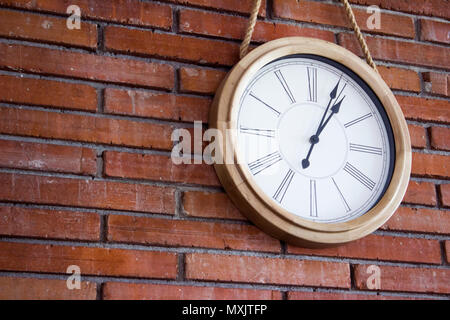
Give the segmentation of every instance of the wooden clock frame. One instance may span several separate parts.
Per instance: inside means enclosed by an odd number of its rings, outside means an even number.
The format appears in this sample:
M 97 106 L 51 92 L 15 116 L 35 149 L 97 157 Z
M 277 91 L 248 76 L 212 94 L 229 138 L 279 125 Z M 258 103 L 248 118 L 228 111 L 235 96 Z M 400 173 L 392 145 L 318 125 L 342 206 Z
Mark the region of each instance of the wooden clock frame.
M 223 159 L 233 159 L 232 163 L 214 164 L 218 177 L 230 198 L 241 211 L 245 215 L 262 230 L 275 237 L 292 244 L 310 247 L 320 247 L 341 244 L 361 238 L 373 232 L 385 223 L 392 215 L 400 204 L 408 186 L 411 169 L 411 146 L 408 128 L 402 112 L 392 92 L 377 72 L 348 50 L 332 43 L 316 39 L 300 37 L 290 37 L 272 41 L 260 46 L 249 53 L 234 67 L 223 81 L 216 94 L 210 114 L 210 127 L 219 129 L 225 138 L 227 130 L 232 133 L 228 137 L 228 145 L 221 141 Z M 254 183 L 250 173 L 242 164 L 236 151 L 237 116 L 240 98 L 250 80 L 265 65 L 277 59 L 294 54 L 307 54 L 321 56 L 340 63 L 358 75 L 372 89 L 386 111 L 393 131 L 395 146 L 395 162 L 391 181 L 385 193 L 374 207 L 363 215 L 349 221 L 336 223 L 319 223 L 302 218 L 291 213 L 276 204 Z

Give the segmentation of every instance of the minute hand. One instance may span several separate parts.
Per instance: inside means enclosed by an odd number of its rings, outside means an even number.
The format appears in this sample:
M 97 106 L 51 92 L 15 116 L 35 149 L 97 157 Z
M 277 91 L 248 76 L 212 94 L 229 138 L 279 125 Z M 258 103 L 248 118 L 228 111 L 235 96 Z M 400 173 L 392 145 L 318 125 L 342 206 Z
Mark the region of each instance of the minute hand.
M 317 133 L 317 135 L 318 137 L 326 126 L 333 116 L 333 115 L 338 113 L 340 109 L 342 103 L 346 96 L 344 96 L 339 102 L 334 105 L 333 106 L 331 109 L 331 113 L 328 117 L 327 119 L 319 129 Z

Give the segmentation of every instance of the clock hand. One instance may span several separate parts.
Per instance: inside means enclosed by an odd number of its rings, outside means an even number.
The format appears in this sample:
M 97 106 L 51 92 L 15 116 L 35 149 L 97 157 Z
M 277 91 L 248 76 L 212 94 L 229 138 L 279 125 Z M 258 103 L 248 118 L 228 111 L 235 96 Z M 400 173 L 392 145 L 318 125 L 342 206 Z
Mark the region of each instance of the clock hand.
M 311 144 L 310 148 L 309 149 L 308 153 L 305 159 L 302 160 L 302 165 L 303 169 L 305 169 L 310 166 L 309 158 L 315 145 L 318 141 L 318 137 L 315 135 L 313 136 L 312 136 L 310 140 Z
M 334 104 L 332 108 L 331 109 L 331 113 L 327 119 L 318 129 L 315 135 L 313 135 L 310 139 L 311 146 L 310 147 L 307 155 L 305 159 L 302 160 L 302 165 L 303 169 L 307 168 L 310 164 L 309 159 L 311 155 L 312 151 L 314 147 L 319 141 L 319 137 L 321 133 L 331 119 L 333 115 L 339 112 L 341 105 L 346 96 L 344 96 L 338 103 Z
M 342 76 L 342 74 L 338 82 L 334 88 L 331 92 L 330 95 L 330 99 L 324 113 L 322 117 L 319 125 L 317 130 L 318 131 L 322 125 L 326 115 L 327 114 L 330 107 L 331 103 L 336 97 L 337 92 Z M 317 134 L 317 132 L 316 131 L 316 136 Z
M 346 96 L 344 96 L 339 102 L 334 105 L 333 106 L 331 109 L 332 112 L 331 113 L 327 119 L 319 130 L 317 136 L 321 135 L 320 134 L 326 126 L 331 119 L 333 115 L 338 113 L 340 109 L 342 103 Z
M 331 92 L 330 95 L 330 99 L 323 115 L 320 122 L 316 132 L 313 136 L 311 136 L 309 140 L 311 144 L 307 157 L 302 161 L 302 167 L 306 169 L 309 165 L 309 158 L 315 144 L 319 143 L 318 135 L 320 128 L 321 128 L 329 109 L 332 101 L 336 98 L 337 92 L 342 77 L 342 73 L 341 76 L 338 81 L 338 82 Z

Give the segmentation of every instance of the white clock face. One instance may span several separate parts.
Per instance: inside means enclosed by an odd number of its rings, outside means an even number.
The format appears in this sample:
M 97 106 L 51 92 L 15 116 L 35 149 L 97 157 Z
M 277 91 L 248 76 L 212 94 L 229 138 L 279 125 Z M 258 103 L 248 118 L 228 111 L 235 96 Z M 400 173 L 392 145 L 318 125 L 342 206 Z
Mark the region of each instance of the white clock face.
M 333 223 L 351 220 L 367 212 L 377 203 L 389 184 L 392 175 L 395 153 L 392 131 L 385 112 L 377 98 L 364 82 L 351 71 L 339 64 L 323 58 L 309 55 L 296 55 L 274 61 L 262 68 L 251 80 L 240 100 L 237 124 L 237 152 L 240 161 L 249 172 L 253 182 L 270 198 L 274 205 L 280 206 L 289 212 L 300 217 L 322 223 Z

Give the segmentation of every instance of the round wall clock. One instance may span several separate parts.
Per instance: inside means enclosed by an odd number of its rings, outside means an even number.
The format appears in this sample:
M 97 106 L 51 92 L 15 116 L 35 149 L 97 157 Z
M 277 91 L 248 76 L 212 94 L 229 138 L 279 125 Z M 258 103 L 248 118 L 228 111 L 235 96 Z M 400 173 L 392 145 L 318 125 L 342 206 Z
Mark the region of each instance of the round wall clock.
M 387 221 L 400 204 L 406 190 L 411 170 L 411 147 L 407 125 L 402 112 L 393 94 L 378 74 L 358 57 L 344 48 L 322 40 L 294 37 L 272 41 L 253 50 L 234 67 L 223 82 L 216 95 L 210 117 L 210 126 L 219 129 L 226 140 L 221 143 L 224 163 L 216 163 L 215 168 L 221 182 L 231 199 L 242 212 L 261 229 L 275 237 L 296 245 L 321 246 L 345 243 L 362 237 L 374 231 Z

